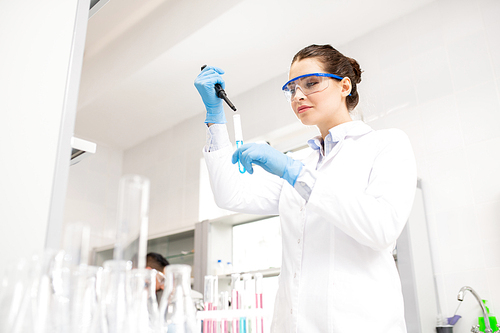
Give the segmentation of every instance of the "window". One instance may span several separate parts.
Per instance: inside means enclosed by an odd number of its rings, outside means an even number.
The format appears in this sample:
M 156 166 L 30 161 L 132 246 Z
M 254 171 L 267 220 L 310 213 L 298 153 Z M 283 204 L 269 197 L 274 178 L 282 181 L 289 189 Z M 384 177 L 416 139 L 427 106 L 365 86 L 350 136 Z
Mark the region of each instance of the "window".
M 280 221 L 279 217 L 272 217 L 254 222 L 237 225 L 233 227 L 233 237 L 232 241 L 233 247 L 233 266 L 235 271 L 246 272 L 251 271 L 264 270 L 281 267 L 282 251 L 282 241 L 281 236 Z

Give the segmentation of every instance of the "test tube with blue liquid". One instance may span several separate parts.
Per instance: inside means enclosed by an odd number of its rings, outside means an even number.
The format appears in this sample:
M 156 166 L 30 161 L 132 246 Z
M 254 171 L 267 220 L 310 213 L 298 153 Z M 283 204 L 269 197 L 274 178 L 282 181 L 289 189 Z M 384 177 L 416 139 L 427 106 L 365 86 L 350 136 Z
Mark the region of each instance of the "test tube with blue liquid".
M 235 114 L 233 115 L 234 129 L 235 135 L 236 147 L 237 149 L 243 145 L 243 140 L 241 123 L 241 119 L 239 114 Z M 242 166 L 239 160 L 238 161 L 238 166 L 240 173 L 244 173 L 245 169 L 243 165 Z

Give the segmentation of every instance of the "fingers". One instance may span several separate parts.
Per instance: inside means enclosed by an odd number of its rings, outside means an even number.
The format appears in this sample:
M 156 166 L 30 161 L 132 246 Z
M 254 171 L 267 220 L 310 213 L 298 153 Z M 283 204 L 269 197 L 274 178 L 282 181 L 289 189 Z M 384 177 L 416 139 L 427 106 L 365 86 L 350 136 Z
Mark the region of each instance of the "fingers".
M 206 72 L 211 70 L 216 72 L 221 75 L 225 73 L 223 69 L 213 66 L 206 66 L 202 71 L 201 73 Z
M 196 87 L 203 88 L 209 90 L 213 90 L 215 85 L 216 84 L 220 84 L 223 89 L 225 89 L 225 82 L 220 75 L 225 72 L 217 68 L 219 71 L 213 69 L 213 67 L 206 67 L 196 78 L 194 83 Z
M 258 146 L 258 144 L 252 143 L 243 145 L 234 152 L 232 156 L 232 163 L 234 164 L 239 161 L 244 167 L 249 174 L 253 174 L 253 167 L 252 163 L 256 163 L 255 155 L 254 152 Z

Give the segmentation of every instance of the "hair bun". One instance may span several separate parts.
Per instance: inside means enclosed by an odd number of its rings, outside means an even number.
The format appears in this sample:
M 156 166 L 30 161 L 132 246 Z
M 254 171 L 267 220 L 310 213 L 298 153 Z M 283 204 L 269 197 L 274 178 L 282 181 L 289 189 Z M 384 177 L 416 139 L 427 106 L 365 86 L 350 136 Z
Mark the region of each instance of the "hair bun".
M 349 61 L 353 69 L 355 75 L 354 82 L 355 83 L 357 84 L 361 82 L 361 75 L 362 71 L 360 67 L 358 62 L 354 59 L 352 58 L 348 58 Z

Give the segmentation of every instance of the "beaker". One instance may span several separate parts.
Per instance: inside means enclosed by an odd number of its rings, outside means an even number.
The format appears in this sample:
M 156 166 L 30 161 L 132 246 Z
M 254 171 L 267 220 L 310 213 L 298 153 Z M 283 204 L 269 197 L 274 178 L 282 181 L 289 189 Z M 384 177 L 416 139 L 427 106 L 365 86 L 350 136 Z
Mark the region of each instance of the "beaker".
M 191 289 L 190 285 L 191 275 L 191 267 L 187 265 L 170 265 L 165 268 L 166 278 L 166 285 L 164 290 L 168 292 L 166 301 L 166 306 L 162 307 L 163 313 L 160 313 L 162 330 L 163 333 L 197 333 L 201 330 L 196 326 L 196 312 L 193 301 L 191 297 Z

